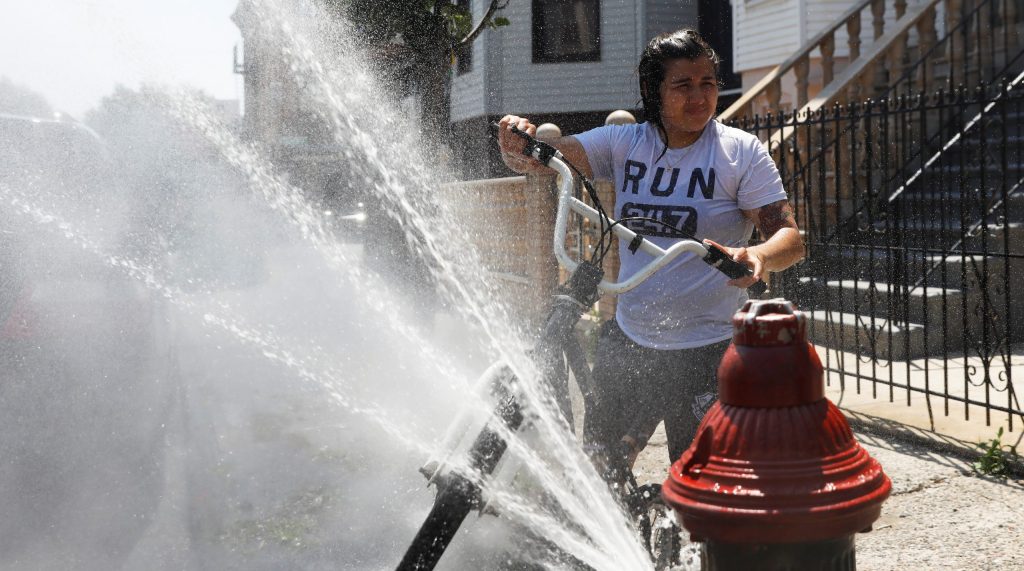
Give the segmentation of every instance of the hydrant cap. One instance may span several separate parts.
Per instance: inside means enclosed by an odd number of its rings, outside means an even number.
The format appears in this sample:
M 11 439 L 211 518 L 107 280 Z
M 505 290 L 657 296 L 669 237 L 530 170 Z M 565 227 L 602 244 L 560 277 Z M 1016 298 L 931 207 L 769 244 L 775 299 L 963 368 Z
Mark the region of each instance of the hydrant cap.
M 779 298 L 770 300 L 748 300 L 745 304 L 733 317 L 734 334 L 733 339 L 737 345 L 756 347 L 771 347 L 806 343 L 806 319 L 803 313 L 795 309 L 792 303 L 784 299 Z
M 758 408 L 792 406 L 815 402 L 824 398 L 823 370 L 815 349 L 807 342 L 805 314 L 796 310 L 791 302 L 781 299 L 748 301 L 733 317 L 733 341 L 724 354 L 718 370 L 719 398 L 723 403 L 738 406 Z

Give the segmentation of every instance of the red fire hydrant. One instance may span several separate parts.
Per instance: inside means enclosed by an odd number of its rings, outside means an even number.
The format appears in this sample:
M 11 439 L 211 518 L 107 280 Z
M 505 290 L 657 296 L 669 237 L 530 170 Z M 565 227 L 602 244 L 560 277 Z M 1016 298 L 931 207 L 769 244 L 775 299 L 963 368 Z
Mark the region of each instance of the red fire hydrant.
M 673 464 L 662 488 L 664 500 L 675 509 L 692 540 L 702 542 L 703 570 L 855 570 L 854 534 L 871 529 L 892 486 L 879 464 L 855 440 L 845 418 L 824 395 L 823 373 L 819 357 L 806 339 L 806 319 L 789 301 L 779 300 L 750 301 L 733 317 L 734 337 L 718 368 L 719 398 L 705 416 L 689 449 Z

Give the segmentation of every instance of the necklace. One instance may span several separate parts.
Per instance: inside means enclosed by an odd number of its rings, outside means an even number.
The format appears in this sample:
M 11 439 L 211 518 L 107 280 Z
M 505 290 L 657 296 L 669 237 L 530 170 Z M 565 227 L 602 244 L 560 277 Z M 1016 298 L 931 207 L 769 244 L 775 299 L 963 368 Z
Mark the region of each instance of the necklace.
M 695 137 L 690 141 L 680 147 L 671 148 L 666 146 L 666 151 L 663 157 L 663 161 L 667 164 L 669 169 L 675 169 L 688 155 L 690 150 L 697 142 L 701 137 L 703 133 L 703 129 L 697 132 Z M 675 161 L 670 161 L 669 154 L 673 152 L 679 153 Z
M 691 148 L 692 148 L 693 144 L 680 148 L 672 149 L 674 148 L 668 148 L 660 162 L 663 162 L 667 164 L 669 170 L 676 169 L 680 163 L 684 161 L 688 155 Z M 670 156 L 674 152 L 678 155 L 675 161 L 670 160 Z

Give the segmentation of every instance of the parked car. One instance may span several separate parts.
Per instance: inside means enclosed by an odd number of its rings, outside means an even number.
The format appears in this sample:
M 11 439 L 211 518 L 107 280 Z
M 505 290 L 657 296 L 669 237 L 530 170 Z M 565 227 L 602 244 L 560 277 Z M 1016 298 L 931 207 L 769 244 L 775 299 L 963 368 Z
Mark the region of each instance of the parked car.
M 343 242 L 362 242 L 368 222 L 368 210 L 373 207 L 374 202 L 370 190 L 354 189 L 348 182 L 349 177 L 348 173 L 337 173 L 329 177 L 319 199 L 319 208 L 326 222 L 333 230 L 336 238 Z

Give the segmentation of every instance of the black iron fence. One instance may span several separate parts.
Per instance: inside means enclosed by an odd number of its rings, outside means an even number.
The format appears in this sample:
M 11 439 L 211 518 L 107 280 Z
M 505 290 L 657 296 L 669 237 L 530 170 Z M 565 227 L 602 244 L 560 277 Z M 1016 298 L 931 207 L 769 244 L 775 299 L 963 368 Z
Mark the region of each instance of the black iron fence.
M 777 162 L 806 238 L 808 256 L 805 262 L 775 277 L 772 290 L 797 302 L 811 315 L 810 334 L 814 342 L 830 349 L 824 357 L 830 381 L 843 382 L 845 390 L 870 391 L 878 398 L 924 400 L 930 414 L 961 414 L 968 418 L 980 410 L 988 422 L 1005 420 L 1011 431 L 1024 414 L 1014 383 L 1014 365 L 1024 364 L 1024 171 L 1024 88 L 1017 79 L 1009 83 L 849 104 L 802 116 L 787 114 L 753 118 L 736 125 L 766 140 Z

